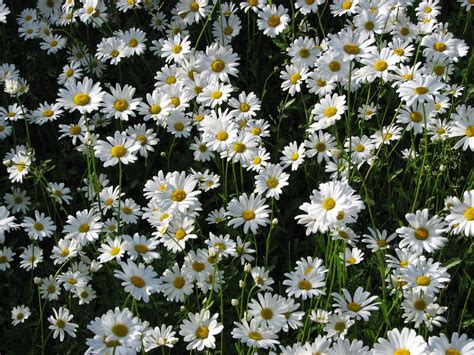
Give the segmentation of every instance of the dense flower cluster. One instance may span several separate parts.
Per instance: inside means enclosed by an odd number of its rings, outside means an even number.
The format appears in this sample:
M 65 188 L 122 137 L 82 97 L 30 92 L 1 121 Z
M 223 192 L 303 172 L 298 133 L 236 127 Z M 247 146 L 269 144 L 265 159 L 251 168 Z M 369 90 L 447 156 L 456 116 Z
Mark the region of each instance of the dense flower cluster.
M 32 285 L 38 296 L 8 305 L 12 321 L 5 332 L 26 326 L 35 328 L 33 348 L 49 349 L 69 341 L 88 354 L 132 354 L 168 348 L 173 353 L 219 349 L 224 353 L 269 350 L 284 354 L 474 354 L 474 341 L 458 330 L 457 323 L 444 303 L 453 277 L 441 254 L 451 239 L 470 241 L 474 234 L 474 185 L 471 165 L 465 184 L 449 195 L 419 197 L 429 173 L 427 155 L 461 154 L 471 159 L 474 151 L 474 107 L 464 100 L 467 81 L 459 82 L 459 64 L 471 52 L 467 43 L 439 20 L 443 10 L 440 0 L 306 0 L 286 1 L 138 0 L 38 0 L 34 7 L 12 10 L 0 0 L 0 25 L 49 58 L 57 82 L 44 86 L 53 93 L 35 92 L 26 65 L 6 60 L 0 63 L 0 83 L 5 94 L 0 106 L 0 137 L 3 151 L 4 196 L 0 211 L 0 273 L 20 273 L 25 287 Z M 416 184 L 405 210 L 400 210 L 398 193 L 388 190 L 384 205 L 376 205 L 370 196 L 369 176 L 394 168 L 390 160 L 398 153 L 400 164 L 387 186 L 406 169 Z M 262 92 L 248 90 L 243 77 L 258 74 L 254 59 L 262 56 L 278 64 L 265 80 Z M 67 170 L 66 162 L 53 155 L 67 152 L 72 156 L 79 175 L 52 182 L 53 171 Z M 285 233 L 293 239 L 315 239 L 313 250 L 299 250 L 278 240 Z M 456 5 L 470 26 L 472 0 L 459 0 Z M 281 96 L 276 118 L 264 110 Z M 259 53 L 257 42 L 269 42 L 274 53 Z M 300 114 L 287 118 L 285 111 L 293 107 Z M 341 27 L 322 25 L 323 16 Z M 287 197 L 293 189 L 297 207 Z M 294 228 L 303 228 L 302 236 L 292 234 Z M 255 61 L 264 67 L 265 58 Z

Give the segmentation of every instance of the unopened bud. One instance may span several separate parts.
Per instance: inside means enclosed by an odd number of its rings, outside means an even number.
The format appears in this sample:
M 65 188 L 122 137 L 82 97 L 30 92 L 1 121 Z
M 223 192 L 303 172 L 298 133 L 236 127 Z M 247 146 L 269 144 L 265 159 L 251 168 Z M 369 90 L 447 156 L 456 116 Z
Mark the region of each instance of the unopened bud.
M 336 159 L 340 159 L 342 157 L 343 151 L 341 149 L 335 148 L 331 150 L 331 152 L 334 158 Z
M 245 263 L 244 268 L 244 272 L 249 273 L 250 273 L 252 269 L 251 264 L 247 263 Z
M 271 223 L 273 223 L 271 224 L 275 226 L 278 225 L 278 221 L 279 222 L 277 218 L 274 218 Z
M 167 153 L 164 151 L 163 150 L 160 154 L 160 156 L 164 158 L 165 156 L 166 158 Z
M 241 288 L 245 288 L 246 286 L 246 284 L 244 280 L 239 280 L 239 287 Z
M 239 300 L 237 299 L 232 299 L 231 302 L 232 306 L 236 306 L 235 307 L 239 305 Z

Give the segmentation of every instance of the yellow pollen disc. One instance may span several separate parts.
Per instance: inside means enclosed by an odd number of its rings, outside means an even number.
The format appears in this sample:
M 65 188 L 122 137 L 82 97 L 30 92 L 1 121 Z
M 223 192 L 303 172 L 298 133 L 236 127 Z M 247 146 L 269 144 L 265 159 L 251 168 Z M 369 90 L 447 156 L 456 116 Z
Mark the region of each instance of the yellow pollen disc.
M 426 12 L 427 14 L 432 12 L 432 8 L 428 7 L 427 6 L 424 10 L 425 14 Z
M 127 215 L 128 215 L 132 214 L 133 210 L 131 208 L 127 207 L 123 207 L 122 210 L 123 213 Z
M 474 219 L 474 207 L 470 207 L 465 210 L 464 214 L 463 214 L 465 219 L 468 221 L 473 221 Z
M 148 250 L 149 250 L 147 246 L 143 244 L 136 244 L 134 247 L 135 251 L 138 253 L 142 254 L 148 252 Z
M 237 153 L 242 153 L 246 151 L 246 146 L 245 144 L 241 142 L 238 142 L 233 145 L 233 150 Z
M 7 117 L 12 118 L 16 116 L 16 113 L 14 112 L 8 112 L 7 115 Z
M 66 325 L 65 321 L 61 319 L 57 319 L 55 323 L 58 328 L 63 329 Z
M 52 47 L 56 47 L 58 45 L 58 41 L 54 40 L 50 42 L 50 46 Z
M 76 278 L 68 278 L 67 281 L 68 283 L 74 285 L 78 283 L 76 282 L 78 282 Z
M 43 224 L 39 223 L 35 223 L 33 226 L 36 231 L 43 231 L 44 229 L 44 228 Z
M 334 116 L 337 112 L 337 108 L 333 106 L 326 108 L 323 113 L 325 117 L 330 117 Z
M 182 122 L 176 122 L 174 125 L 175 130 L 180 132 L 184 130 L 185 126 Z
M 54 111 L 50 109 L 46 109 L 48 110 L 43 111 L 43 117 L 48 117 L 48 118 L 53 116 L 54 115 Z
M 78 106 L 84 106 L 90 103 L 90 97 L 88 94 L 84 93 L 77 93 L 73 98 L 73 103 Z
M 319 142 L 315 144 L 314 148 L 319 152 L 324 152 L 326 149 L 326 144 L 321 142 Z
M 70 253 L 69 249 L 63 249 L 60 254 L 62 258 L 63 257 L 67 257 Z
M 355 151 L 360 153 L 365 151 L 365 147 L 361 144 L 357 144 L 355 147 Z
M 383 140 L 386 141 L 393 137 L 393 134 L 391 133 L 385 133 L 383 136 Z
M 135 287 L 139 288 L 143 288 L 145 286 L 145 282 L 142 277 L 136 276 L 132 276 L 130 279 L 130 281 Z
M 433 49 L 436 51 L 440 52 L 444 52 L 447 48 L 446 44 L 442 42 L 437 42 L 433 45 Z
M 175 238 L 178 240 L 182 240 L 186 235 L 186 233 L 184 229 L 181 228 L 179 229 L 175 232 Z
M 329 68 L 332 72 L 336 72 L 341 70 L 341 64 L 339 62 L 335 61 L 331 61 L 328 66 Z
M 181 189 L 175 189 L 171 194 L 171 200 L 176 202 L 180 202 L 184 200 L 185 199 L 187 195 L 185 191 Z
M 214 99 L 218 99 L 222 97 L 223 93 L 219 91 L 214 91 L 211 93 L 211 97 Z
M 205 264 L 204 264 L 200 262 L 196 261 L 192 263 L 192 269 L 197 272 L 200 272 L 204 270 L 205 268 Z
M 124 99 L 118 99 L 114 102 L 113 106 L 115 110 L 121 112 L 127 109 L 129 105 L 128 106 L 128 102 Z
M 419 95 L 422 95 L 428 93 L 428 88 L 424 87 L 419 87 L 415 88 L 414 92 Z
M 181 276 L 177 276 L 174 281 L 173 284 L 175 288 L 180 289 L 184 287 L 185 283 L 185 281 L 183 277 Z
M 290 82 L 293 84 L 297 84 L 297 82 L 301 79 L 301 75 L 299 73 L 295 73 L 290 76 Z
M 195 332 L 196 337 L 200 339 L 207 339 L 208 335 L 209 335 L 209 331 L 208 327 L 203 325 L 198 327 L 197 328 Z
M 220 141 L 226 141 L 228 138 L 228 133 L 225 131 L 218 131 L 216 135 L 216 139 Z
M 135 48 L 138 44 L 138 43 L 137 39 L 130 39 L 128 43 L 128 46 L 132 48 Z
M 345 216 L 345 213 L 343 211 L 339 211 L 337 214 L 336 219 L 339 220 L 343 220 Z
M 422 121 L 422 117 L 421 113 L 417 112 L 411 112 L 410 114 L 410 118 L 413 122 L 417 122 L 417 123 Z
M 194 115 L 194 119 L 196 122 L 200 122 L 204 120 L 204 115 L 196 115 L 195 117 Z
M 255 212 L 252 210 L 247 209 L 242 212 L 242 218 L 246 221 L 253 220 L 255 217 Z
M 80 297 L 83 299 L 87 299 L 89 297 L 89 293 L 85 291 L 83 291 L 80 293 Z
M 292 161 L 296 161 L 299 157 L 299 154 L 295 152 L 295 153 L 292 154 L 290 158 Z
M 108 206 L 112 205 L 113 201 L 113 200 L 112 198 L 108 198 L 108 199 L 104 201 L 104 205 Z
M 21 172 L 25 169 L 26 165 L 25 163 L 21 162 L 17 164 L 16 167 L 19 172 Z
M 310 51 L 306 48 L 304 48 L 299 51 L 299 53 L 300 57 L 305 59 L 309 57 L 310 55 Z
M 15 198 L 15 202 L 16 204 L 20 204 L 24 201 L 23 200 L 20 196 L 16 196 Z
M 0 132 L 3 132 L 5 130 L 5 126 L 1 125 L 0 126 Z
M 111 156 L 115 157 L 116 158 L 120 158 L 124 156 L 127 152 L 126 148 L 124 146 L 120 145 L 115 145 L 111 150 Z
M 104 343 L 107 348 L 114 348 L 121 345 L 121 343 L 119 341 L 115 340 L 107 340 L 109 341 L 105 341 Z
M 115 49 L 111 51 L 110 55 L 115 58 L 119 56 L 120 52 L 117 50 Z
M 26 33 L 31 34 L 34 32 L 33 29 L 29 28 L 26 30 Z
M 471 126 L 466 127 L 465 135 L 470 138 L 470 137 L 474 137 L 474 125 L 469 125 Z
M 411 80 L 413 77 L 413 75 L 409 73 L 405 74 L 402 76 L 405 81 Z
M 425 275 L 421 275 L 416 278 L 416 283 L 420 286 L 428 286 L 431 282 L 430 278 L 429 277 Z
M 250 109 L 250 105 L 246 103 L 241 103 L 239 106 L 239 110 L 242 112 L 248 112 Z
M 273 318 L 273 311 L 269 308 L 263 308 L 260 313 L 260 315 L 263 319 L 268 320 Z
M 86 11 L 88 14 L 92 14 L 94 12 L 94 8 L 91 6 L 89 6 Z
M 415 309 L 421 311 L 423 311 L 426 307 L 426 303 L 421 299 L 416 299 L 413 304 Z
M 305 0 L 305 2 L 307 5 L 311 5 L 316 1 L 314 0 Z
M 408 28 L 404 27 L 403 27 L 400 29 L 400 33 L 404 36 L 408 36 L 410 34 L 410 30 Z
M 86 224 L 81 224 L 79 228 L 79 232 L 82 233 L 87 233 L 90 229 L 90 228 L 89 224 L 88 224 L 84 223 Z
M 168 76 L 165 81 L 166 83 L 166 84 L 170 85 L 175 84 L 177 80 L 175 76 Z
M 344 322 L 339 322 L 335 324 L 334 329 L 339 332 L 341 332 L 345 330 L 346 328 L 346 326 Z
M 111 330 L 112 330 L 112 333 L 118 337 L 124 337 L 128 334 L 129 330 L 127 326 L 123 324 L 119 323 L 113 326 Z
M 225 62 L 220 59 L 216 59 L 212 61 L 211 65 L 211 69 L 215 72 L 221 72 L 225 67 Z
M 138 135 L 136 138 L 136 139 L 141 145 L 145 145 L 147 143 L 147 139 L 145 135 Z
M 249 338 L 254 340 L 259 341 L 263 339 L 263 336 L 258 332 L 256 331 L 252 331 L 247 334 Z
M 259 157 L 255 157 L 257 158 L 254 158 L 252 162 L 253 162 L 254 165 L 259 165 L 262 161 L 263 160 Z
M 408 349 L 404 348 L 400 348 L 393 352 L 393 355 L 410 355 L 410 351 Z
M 345 45 L 344 46 L 343 48 L 345 52 L 351 55 L 356 55 L 360 53 L 360 49 L 359 48 L 356 44 L 353 43 L 349 43 Z
M 384 248 L 387 247 L 388 244 L 386 240 L 382 239 L 380 240 L 378 240 L 377 243 L 380 248 Z
M 359 312 L 361 309 L 361 305 L 357 303 L 351 302 L 352 303 L 348 303 L 347 307 L 350 311 L 355 312 Z
M 272 27 L 277 27 L 280 23 L 280 17 L 276 15 L 273 15 L 269 17 L 267 21 L 268 25 Z
M 364 24 L 364 28 L 369 31 L 372 31 L 374 29 L 375 25 L 372 21 L 368 21 Z
M 436 66 L 433 68 L 433 72 L 437 75 L 440 76 L 444 74 L 445 70 L 446 69 L 442 66 Z
M 225 27 L 223 31 L 224 35 L 230 36 L 233 32 L 233 28 L 229 26 Z
M 257 127 L 255 127 L 251 129 L 251 133 L 256 136 L 260 135 L 261 133 L 261 129 Z
M 207 151 L 207 146 L 204 144 L 199 144 L 198 149 L 199 151 L 203 153 Z
M 322 203 L 322 207 L 326 210 L 331 210 L 335 207 L 336 203 L 335 200 L 330 197 L 324 199 Z
M 417 228 L 414 233 L 416 239 L 421 240 L 426 240 L 429 236 L 429 232 L 425 228 L 419 227 L 421 228 Z
M 47 292 L 50 294 L 54 293 L 56 290 L 56 286 L 54 284 L 50 284 L 47 288 Z
M 110 253 L 111 256 L 115 256 L 119 254 L 121 250 L 120 247 L 116 246 L 116 247 L 111 248 Z
M 388 67 L 388 65 L 386 61 L 382 60 L 377 60 L 374 64 L 374 69 L 378 71 L 385 71 Z
M 160 113 L 162 109 L 161 110 L 161 106 L 157 105 L 151 105 L 149 109 L 150 114 L 158 114 Z
M 312 286 L 311 282 L 308 281 L 303 279 L 298 282 L 298 288 L 302 290 L 308 290 L 312 289 Z
M 450 348 L 445 351 L 445 355 L 461 355 L 462 353 L 456 349 L 454 348 Z M 474 0 L 470 0 L 473 4 L 474 4 Z
M 199 4 L 195 1 L 193 1 L 189 6 L 190 10 L 193 12 L 197 12 L 199 9 Z
M 273 189 L 277 187 L 279 183 L 278 179 L 274 178 L 275 177 L 272 177 L 268 178 L 266 182 L 268 187 Z
M 352 6 L 352 1 L 347 0 L 345 1 L 341 4 L 341 9 L 344 10 L 349 10 Z
M 438 135 L 442 135 L 446 133 L 446 130 L 444 128 L 440 127 L 438 128 L 437 128 L 436 132 Z
M 258 4 L 258 0 L 250 0 L 248 1 L 250 6 L 257 6 Z
M 404 51 L 403 48 L 396 48 L 395 50 L 394 48 L 394 53 L 399 56 L 403 56 L 404 55 Z

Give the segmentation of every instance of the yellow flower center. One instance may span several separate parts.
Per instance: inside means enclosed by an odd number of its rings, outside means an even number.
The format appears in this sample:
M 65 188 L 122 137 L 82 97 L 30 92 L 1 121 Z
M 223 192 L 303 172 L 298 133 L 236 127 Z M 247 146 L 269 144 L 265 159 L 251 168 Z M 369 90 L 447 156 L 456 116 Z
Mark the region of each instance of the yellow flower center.
M 63 329 L 66 325 L 65 321 L 61 319 L 57 319 L 55 323 L 58 328 Z
M 90 97 L 88 94 L 84 93 L 77 93 L 73 98 L 73 103 L 78 106 L 84 106 L 90 103 Z
M 182 240 L 186 235 L 186 233 L 184 229 L 181 228 L 179 229 L 175 232 L 175 238 L 178 240 Z
M 175 189 L 171 194 L 171 200 L 176 201 L 174 202 L 179 202 L 183 201 L 186 197 L 187 195 L 185 191 L 181 189 Z
M 87 233 L 90 229 L 90 228 L 89 224 L 85 223 L 79 226 L 79 232 L 82 233 Z
M 166 83 L 166 84 L 170 85 L 175 84 L 177 80 L 176 77 L 171 75 L 172 76 L 168 76 L 165 81 Z
M 345 261 L 350 264 L 354 264 L 356 263 L 356 259 L 355 258 L 351 256 L 352 257 L 350 257 Z
M 410 355 L 410 351 L 408 349 L 404 348 L 401 348 L 394 351 L 393 355 Z
M 411 112 L 410 115 L 410 119 L 414 122 L 418 123 L 418 122 L 422 121 L 422 117 L 421 113 L 417 112 Z
M 116 323 L 112 328 L 112 333 L 118 337 L 124 337 L 128 334 L 129 330 L 127 326 L 123 324 L 119 323 Z
M 245 144 L 241 142 L 238 142 L 233 145 L 233 150 L 237 153 L 242 153 L 246 151 L 246 146 Z
M 382 239 L 380 240 L 378 240 L 377 243 L 380 248 L 385 248 L 388 244 L 386 240 Z
M 272 27 L 277 27 L 280 23 L 280 17 L 276 15 L 273 15 L 269 17 L 267 21 L 268 25 Z
M 70 127 L 70 131 L 69 129 L 71 135 L 78 135 L 81 131 L 81 127 L 78 125 L 74 125 Z
M 333 198 L 329 197 L 325 199 L 324 199 L 322 203 L 322 207 L 326 210 L 331 210 L 335 207 L 336 203 L 336 202 Z
M 130 278 L 130 282 L 136 287 L 139 288 L 143 288 L 145 286 L 145 282 L 144 279 L 138 276 L 135 275 Z
M 63 249 L 60 254 L 62 258 L 63 257 L 67 257 L 70 253 L 69 249 L 65 248 L 67 249 Z
M 181 276 L 177 276 L 174 281 L 173 284 L 175 288 L 180 289 L 184 287 L 185 283 L 185 281 L 183 277 Z
M 128 106 L 128 102 L 124 99 L 118 99 L 114 102 L 113 106 L 115 110 L 121 112 L 127 109 L 129 105 Z
M 330 117 L 334 116 L 337 112 L 337 108 L 333 106 L 329 107 L 324 110 L 324 116 L 329 118 Z
M 266 320 L 272 319 L 273 317 L 273 311 L 269 308 L 263 308 L 260 313 L 261 317 Z
M 341 332 L 345 330 L 346 326 L 344 322 L 339 322 L 335 324 L 334 328 L 337 332 Z
M 7 263 L 8 260 L 6 256 L 2 255 L 0 257 L 0 264 L 4 264 Z
M 121 250 L 121 248 L 117 246 L 116 246 L 112 248 L 111 247 L 110 254 L 111 256 L 115 256 L 119 254 Z
M 468 137 L 474 137 L 474 125 L 471 125 L 466 128 L 465 135 Z
M 252 210 L 247 209 L 242 212 L 242 218 L 246 221 L 253 220 L 255 217 L 255 212 Z
M 445 70 L 446 69 L 442 66 L 436 66 L 433 68 L 433 72 L 437 75 L 440 76 L 444 74 Z
M 255 157 L 253 160 L 253 164 L 255 165 L 259 165 L 262 161 L 263 160 L 259 157 Z
M 204 326 L 201 326 L 197 327 L 195 334 L 197 338 L 202 339 L 207 339 L 208 335 L 209 335 L 209 331 L 208 327 L 203 325 Z
M 382 60 L 377 60 L 374 64 L 374 69 L 378 71 L 385 71 L 388 67 L 388 65 L 386 61 Z
M 423 311 L 426 307 L 426 303 L 421 299 L 416 299 L 413 304 L 415 309 L 419 311 Z
M 429 277 L 425 275 L 421 275 L 416 278 L 416 283 L 420 286 L 428 286 L 431 282 L 430 278 Z
M 333 72 L 337 72 L 341 70 L 341 64 L 337 61 L 331 61 L 328 66 L 329 66 L 329 69 Z
M 268 178 L 266 182 L 268 187 L 273 189 L 277 187 L 279 183 L 278 179 L 274 178 L 275 177 L 272 177 Z
M 351 55 L 356 55 L 360 53 L 360 49 L 359 48 L 356 44 L 353 43 L 349 43 L 345 45 L 344 46 L 343 48 L 345 52 Z
M 134 247 L 135 251 L 138 253 L 142 254 L 148 252 L 148 250 L 149 250 L 147 246 L 143 244 L 136 244 Z
M 185 127 L 185 125 L 181 122 L 176 122 L 174 125 L 175 130 L 179 132 L 183 131 Z
M 133 210 L 129 207 L 123 207 L 122 210 L 123 213 L 127 215 L 128 215 L 132 214 Z
M 299 73 L 295 73 L 290 76 L 290 82 L 293 84 L 297 84 L 297 82 L 301 79 L 301 75 Z
M 232 34 L 233 32 L 233 28 L 229 26 L 228 26 L 224 28 L 223 33 L 228 36 Z
M 54 111 L 50 109 L 46 109 L 48 110 L 43 111 L 43 117 L 48 117 L 48 118 L 53 116 L 54 115 Z
M 193 1 L 189 6 L 190 10 L 193 12 L 197 12 L 199 9 L 199 4 L 195 1 Z
M 416 87 L 418 88 L 414 88 L 416 89 L 414 90 L 416 94 L 421 95 L 423 95 L 429 92 L 428 88 L 424 87 Z
M 216 139 L 220 141 L 226 141 L 228 138 L 228 133 L 225 131 L 218 131 L 216 135 Z
M 407 267 L 409 263 L 408 260 L 403 260 L 401 261 L 400 261 L 399 265 L 402 269 L 403 268 Z
M 260 332 L 254 331 L 252 331 L 248 333 L 248 337 L 251 339 L 259 341 L 263 339 L 263 337 Z
M 303 279 L 298 282 L 298 288 L 302 290 L 308 290 L 312 289 L 312 283 L 307 280 Z
M 150 114 L 159 114 L 161 111 L 162 110 L 160 105 L 151 105 L 149 109 Z
M 216 59 L 212 61 L 211 65 L 211 69 L 215 72 L 221 72 L 225 67 L 225 62 L 220 59 Z
M 352 1 L 347 0 L 345 1 L 341 4 L 341 9 L 343 10 L 347 10 L 351 8 L 352 6 Z
M 404 51 L 403 48 L 396 48 L 395 50 L 394 48 L 394 53 L 399 56 L 403 56 L 404 55 Z
M 192 264 L 192 269 L 197 272 L 200 272 L 205 269 L 205 264 L 202 263 L 197 261 L 194 261 Z
M 369 31 L 372 31 L 374 29 L 375 25 L 372 21 L 368 21 L 364 24 L 364 28 Z
M 128 43 L 128 46 L 132 48 L 135 48 L 138 44 L 138 40 L 133 38 L 134 39 L 130 39 Z
M 355 151 L 360 153 L 365 151 L 365 147 L 361 144 L 357 144 L 355 147 Z
M 296 152 L 292 154 L 290 158 L 292 161 L 296 161 L 299 157 L 299 154 Z
M 117 50 L 115 49 L 111 51 L 110 55 L 115 58 L 119 56 L 120 52 Z
M 299 52 L 300 57 L 305 59 L 309 57 L 310 55 L 310 51 L 306 48 L 302 48 Z
M 415 238 L 419 240 L 425 240 L 428 238 L 429 234 L 428 230 L 422 227 L 418 228 L 417 228 L 414 233 L 415 234 Z
M 473 221 L 474 219 L 474 207 L 469 207 L 471 208 L 467 208 L 464 213 L 464 218 L 468 221 Z
M 450 348 L 445 351 L 445 355 L 461 355 L 462 353 L 456 349 L 454 348 Z M 471 1 L 474 5 L 474 0 L 468 0 Z
M 359 312 L 361 309 L 362 308 L 360 304 L 353 302 L 349 303 L 348 303 L 347 307 L 350 311 L 355 312 Z
M 217 100 L 218 99 L 222 97 L 223 93 L 220 91 L 216 91 L 218 90 L 214 91 L 211 94 L 211 96 L 212 98 Z
M 437 42 L 433 45 L 433 49 L 436 51 L 440 52 L 444 52 L 447 48 L 446 44 L 442 42 Z
M 35 223 L 33 226 L 36 231 L 43 231 L 44 229 L 44 228 L 43 224 L 39 223 Z
M 120 158 L 124 156 L 127 152 L 126 148 L 124 146 L 120 145 L 115 145 L 111 150 L 111 156 L 115 157 L 116 158 Z

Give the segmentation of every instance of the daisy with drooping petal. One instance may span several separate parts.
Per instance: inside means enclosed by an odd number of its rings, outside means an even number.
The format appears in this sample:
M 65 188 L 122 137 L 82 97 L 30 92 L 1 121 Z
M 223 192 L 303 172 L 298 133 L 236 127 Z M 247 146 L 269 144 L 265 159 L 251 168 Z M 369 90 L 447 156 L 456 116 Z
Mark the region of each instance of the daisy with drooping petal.
M 347 108 L 346 103 L 345 95 L 341 96 L 337 94 L 331 95 L 327 94 L 319 103 L 317 103 L 311 113 L 314 117 L 315 121 L 309 128 L 311 132 L 319 130 L 325 129 L 335 124 L 336 121 L 341 119 Z
M 168 348 L 173 348 L 176 343 L 180 340 L 175 336 L 176 332 L 174 331 L 172 326 L 167 326 L 163 324 L 160 327 L 150 328 L 145 332 L 143 340 L 145 352 L 149 352 L 151 350 L 161 346 L 165 346 Z
M 231 333 L 233 338 L 239 340 L 244 343 L 249 347 L 255 347 L 265 349 L 271 348 L 273 349 L 275 345 L 279 345 L 278 336 L 274 331 L 267 327 L 262 325 L 262 323 L 256 319 L 252 319 L 249 323 L 245 318 L 238 322 L 234 322 L 235 327 Z
M 248 195 L 245 193 L 236 198 L 234 198 L 228 203 L 226 215 L 227 215 L 233 218 L 227 224 L 235 228 L 243 225 L 244 233 L 247 233 L 249 229 L 255 234 L 259 226 L 264 226 L 269 224 L 269 212 L 268 205 L 265 204 L 266 200 L 258 195 L 252 194 Z
M 338 293 L 334 293 L 331 295 L 335 298 L 336 304 L 332 305 L 336 308 L 336 311 L 341 313 L 348 314 L 351 318 L 360 319 L 367 321 L 371 315 L 371 311 L 375 311 L 379 309 L 378 305 L 381 302 L 376 302 L 378 296 L 370 296 L 370 292 L 364 291 L 362 287 L 358 287 L 355 292 L 354 297 L 346 289 L 342 289 L 342 295 Z
M 132 163 L 138 159 L 135 154 L 140 148 L 140 146 L 135 139 L 128 137 L 125 132 L 116 131 L 113 137 L 106 137 L 107 141 L 98 140 L 94 148 L 96 157 L 97 157 L 104 162 L 104 167 L 117 165 L 120 162 L 124 164 Z
M 102 226 L 100 219 L 100 215 L 97 215 L 94 210 L 86 210 L 76 212 L 76 216 L 69 215 L 65 226 L 64 227 L 63 231 L 68 239 L 76 239 L 80 245 L 85 245 L 99 238 L 99 233 L 101 232 Z
M 375 355 L 411 354 L 424 355 L 427 345 L 423 337 L 417 335 L 415 330 L 407 328 L 403 328 L 401 332 L 397 329 L 393 329 L 387 332 L 387 336 L 388 340 L 383 338 L 379 338 L 374 346 L 373 353 Z
M 65 108 L 72 112 L 77 110 L 82 114 L 89 113 L 98 109 L 100 104 L 101 104 L 104 93 L 101 89 L 100 83 L 98 82 L 94 84 L 91 78 L 86 77 L 80 82 L 75 83 L 70 81 L 65 83 L 65 89 L 59 88 L 59 97 L 57 101 Z
M 156 273 L 151 266 L 146 266 L 142 263 L 136 264 L 132 261 L 128 259 L 127 263 L 121 262 L 120 265 L 123 271 L 116 270 L 113 275 L 119 279 L 123 280 L 122 285 L 124 288 L 125 292 L 129 293 L 137 300 L 142 300 L 146 303 L 149 303 L 149 294 L 158 292 L 160 283 Z
M 59 334 L 59 339 L 61 342 L 64 340 L 66 332 L 70 337 L 76 337 L 76 329 L 78 328 L 78 324 L 70 322 L 73 318 L 68 309 L 64 307 L 60 307 L 57 311 L 54 307 L 53 309 L 54 315 L 50 316 L 48 320 L 51 324 L 48 328 L 53 331 L 53 338 L 56 339 Z
M 217 322 L 219 314 L 217 313 L 211 316 L 209 310 L 201 310 L 201 313 L 188 313 L 188 319 L 184 319 L 182 324 L 180 326 L 180 330 L 179 334 L 184 337 L 183 340 L 189 343 L 186 348 L 188 350 L 195 350 L 201 351 L 206 348 L 215 349 L 216 345 L 216 340 L 215 335 L 219 334 L 224 328 L 222 324 Z
M 450 214 L 445 218 L 449 225 L 452 229 L 455 234 L 463 233 L 467 236 L 474 237 L 474 190 L 465 191 L 463 195 L 463 202 L 455 196 L 452 201 L 452 206 L 450 209 Z

